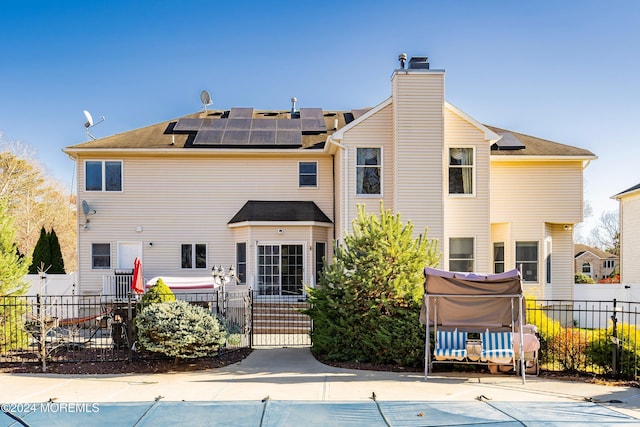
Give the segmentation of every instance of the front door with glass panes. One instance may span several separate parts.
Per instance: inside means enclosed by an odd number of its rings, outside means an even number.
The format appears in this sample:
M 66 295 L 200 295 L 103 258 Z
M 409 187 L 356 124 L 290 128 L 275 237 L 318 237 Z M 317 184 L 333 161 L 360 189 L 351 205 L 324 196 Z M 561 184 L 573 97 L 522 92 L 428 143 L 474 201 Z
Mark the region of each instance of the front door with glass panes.
M 258 269 L 257 282 L 259 295 L 299 296 L 303 294 L 304 287 L 303 283 L 304 271 L 304 266 L 303 245 L 299 244 L 270 244 L 268 245 L 258 245 Z

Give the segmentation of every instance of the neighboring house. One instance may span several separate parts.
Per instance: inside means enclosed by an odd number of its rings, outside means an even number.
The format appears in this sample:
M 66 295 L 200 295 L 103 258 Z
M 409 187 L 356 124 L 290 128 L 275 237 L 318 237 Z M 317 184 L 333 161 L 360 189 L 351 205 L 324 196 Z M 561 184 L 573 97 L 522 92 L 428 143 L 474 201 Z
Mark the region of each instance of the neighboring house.
M 608 277 L 618 269 L 620 264 L 620 259 L 618 256 L 596 248 L 582 244 L 574 244 L 575 262 L 575 273 L 581 273 L 591 278 L 597 282 Z
M 380 202 L 414 224 L 416 235 L 428 227 L 428 238 L 438 239 L 443 256 L 440 268 L 462 271 L 499 272 L 517 266 L 522 268 L 526 292 L 541 298 L 571 299 L 573 282 L 573 225 L 582 221 L 583 168 L 597 156 L 586 150 L 484 125 L 444 100 L 444 70 L 430 70 L 426 58 L 412 58 L 408 65 L 392 72 L 390 97 L 373 108 L 347 111 L 292 107 L 290 111 L 257 111 L 246 107 L 200 112 L 140 129 L 68 147 L 64 151 L 76 161 L 78 202 L 86 201 L 87 217 L 79 215 L 78 282 L 81 293 L 102 293 L 103 276 L 113 275 L 116 269 L 130 268 L 136 255 L 142 258 L 145 276 L 207 276 L 214 265 L 235 266 L 242 282 L 264 294 L 301 295 L 305 285 L 315 285 L 324 257 L 332 257 L 334 242 L 340 243 L 351 228 L 358 204 L 365 204 L 369 213 L 378 214 Z
M 612 197 L 619 201 L 620 247 L 621 264 L 620 275 L 621 283 L 630 284 L 640 284 L 640 183 Z

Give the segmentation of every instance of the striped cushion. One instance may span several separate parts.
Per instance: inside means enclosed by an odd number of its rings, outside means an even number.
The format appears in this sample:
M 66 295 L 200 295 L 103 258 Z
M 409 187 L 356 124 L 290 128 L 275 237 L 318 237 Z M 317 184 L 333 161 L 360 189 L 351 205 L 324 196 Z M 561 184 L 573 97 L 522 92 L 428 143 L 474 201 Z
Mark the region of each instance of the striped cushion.
M 487 330 L 481 334 L 482 348 L 481 359 L 486 360 L 510 359 L 514 356 L 512 334 L 511 332 L 490 332 Z
M 465 357 L 467 352 L 466 350 L 467 332 L 458 332 L 457 329 L 453 331 L 437 331 L 436 342 L 436 347 L 434 351 L 434 356 L 444 358 L 452 358 L 461 359 Z

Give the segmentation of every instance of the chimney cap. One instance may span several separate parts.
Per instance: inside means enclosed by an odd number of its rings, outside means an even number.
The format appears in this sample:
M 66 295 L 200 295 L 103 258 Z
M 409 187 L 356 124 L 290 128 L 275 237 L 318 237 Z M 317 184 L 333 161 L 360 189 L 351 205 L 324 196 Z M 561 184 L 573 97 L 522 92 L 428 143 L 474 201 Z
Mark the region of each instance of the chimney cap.
M 415 56 L 417 57 L 412 57 L 409 61 L 409 69 L 429 69 L 429 64 L 428 57 L 424 56 Z

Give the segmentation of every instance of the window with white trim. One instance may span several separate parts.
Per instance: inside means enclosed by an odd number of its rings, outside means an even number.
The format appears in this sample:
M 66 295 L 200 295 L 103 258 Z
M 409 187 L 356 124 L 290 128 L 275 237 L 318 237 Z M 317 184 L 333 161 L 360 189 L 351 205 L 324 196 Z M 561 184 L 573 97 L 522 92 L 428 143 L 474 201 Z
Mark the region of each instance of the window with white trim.
M 235 282 L 238 284 L 246 283 L 247 256 L 246 242 L 240 242 L 236 244 L 236 275 L 238 280 Z
M 474 170 L 474 149 L 472 148 L 451 147 L 449 150 L 449 195 L 464 194 L 474 194 L 473 180 Z
M 326 256 L 326 250 L 327 244 L 324 242 L 315 242 L 315 284 L 319 283 L 322 272 L 324 267 L 324 263 L 323 261 Z
M 207 245 L 202 243 L 189 243 L 181 245 L 181 269 L 207 269 Z
M 382 167 L 381 148 L 356 148 L 356 191 L 357 195 L 381 195 L 381 175 Z
M 92 269 L 111 269 L 111 247 L 110 243 L 92 243 L 91 247 L 91 251 Z
M 516 267 L 520 270 L 522 278 L 524 282 L 538 282 L 538 242 L 534 241 L 529 242 L 516 242 Z
M 111 161 L 87 160 L 85 163 L 85 191 L 94 191 L 117 192 L 122 191 L 122 174 L 123 166 L 122 161 Z
M 474 272 L 474 238 L 465 237 L 467 238 L 449 238 L 449 271 L 468 272 Z
M 493 272 L 497 274 L 498 273 L 503 273 L 505 270 L 505 261 L 504 242 L 494 242 L 493 247 L 494 261 L 493 259 L 494 267 Z
M 299 187 L 304 188 L 317 188 L 317 162 L 299 162 Z

